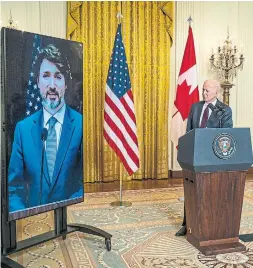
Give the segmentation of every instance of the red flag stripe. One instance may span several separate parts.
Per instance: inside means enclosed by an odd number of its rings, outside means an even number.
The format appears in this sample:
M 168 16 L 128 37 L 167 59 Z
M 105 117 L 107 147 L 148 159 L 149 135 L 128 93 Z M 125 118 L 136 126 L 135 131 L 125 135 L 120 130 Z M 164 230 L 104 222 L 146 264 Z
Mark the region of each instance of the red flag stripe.
M 130 127 L 135 134 L 136 132 L 136 125 L 131 118 L 125 109 L 125 108 L 118 97 L 117 97 L 109 87 L 107 84 L 106 89 L 106 94 L 110 100 L 114 103 L 125 119 L 127 123 Z M 134 108 L 133 99 L 128 102 L 129 107 L 133 107 L 132 109 L 134 112 Z M 129 103 L 130 101 L 130 105 Z
M 136 121 L 135 116 L 133 112 L 126 101 L 124 97 L 120 99 L 120 100 L 122 104 L 125 108 L 128 114 L 131 118 L 134 123 L 136 124 Z
M 138 168 L 131 158 L 130 157 L 128 153 L 124 147 L 121 140 L 116 136 L 114 132 L 107 123 L 108 122 L 104 121 L 104 129 L 107 134 L 115 144 L 119 150 L 120 150 L 128 165 L 131 169 L 132 171 L 136 171 Z
M 135 114 L 134 108 L 133 97 L 132 90 L 131 90 L 127 92 L 128 93 L 124 95 L 124 98 L 128 104 L 129 108 L 131 109 L 134 114 Z
M 109 116 L 114 123 L 121 132 L 123 135 L 127 143 L 130 144 L 132 149 L 136 155 L 139 155 L 138 144 L 135 143 L 129 134 L 126 130 L 124 126 L 113 111 L 111 110 L 107 104 L 105 104 L 105 115 L 106 113 L 108 117 Z
M 120 151 L 125 160 L 126 160 L 127 164 L 132 171 L 136 171 L 138 168 L 131 158 L 130 157 L 128 153 L 124 147 L 121 140 L 117 137 L 114 132 L 107 123 L 108 122 L 104 121 L 104 130 L 110 138 L 115 144 Z
M 110 128 L 112 129 L 115 134 L 121 141 L 128 154 L 132 159 L 134 163 L 138 166 L 139 162 L 138 156 L 137 156 L 128 143 L 125 138 L 121 131 L 113 121 L 108 115 L 106 112 L 104 115 L 104 119 L 107 123 Z
M 108 143 L 111 148 L 113 149 L 120 159 L 127 171 L 130 176 L 134 173 L 133 172 L 132 170 L 127 163 L 127 162 L 123 155 L 122 156 L 121 150 L 117 147 L 115 143 L 106 132 L 104 129 L 104 136 Z
M 126 129 L 126 130 L 132 139 L 135 143 L 135 144 L 139 144 L 138 143 L 136 135 L 128 124 L 125 118 L 122 114 L 121 112 L 115 104 L 115 103 L 111 101 L 111 100 L 106 93 L 105 100 L 106 104 L 107 103 L 110 108 L 117 116 Z
M 130 91 L 128 91 L 127 94 L 131 100 L 132 98 L 133 100 L 133 95 L 132 90 Z

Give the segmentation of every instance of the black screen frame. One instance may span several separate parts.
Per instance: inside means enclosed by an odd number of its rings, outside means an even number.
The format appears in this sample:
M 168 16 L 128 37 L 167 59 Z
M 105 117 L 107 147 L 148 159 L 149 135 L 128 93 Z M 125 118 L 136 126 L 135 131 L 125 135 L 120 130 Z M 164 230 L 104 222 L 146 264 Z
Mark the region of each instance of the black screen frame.
M 6 45 L 7 45 L 6 40 L 7 40 L 6 35 L 9 32 L 16 31 L 17 34 L 24 35 L 24 34 L 35 35 L 35 33 L 26 32 L 5 28 L 3 27 L 1 30 L 1 67 L 2 65 L 1 74 L 2 77 L 1 82 L 1 187 L 1 207 L 2 211 L 5 215 L 5 218 L 11 221 L 21 219 L 30 216 L 35 215 L 59 208 L 83 202 L 84 196 L 71 199 L 63 200 L 56 202 L 46 204 L 39 206 L 28 208 L 24 210 L 12 212 L 9 212 L 9 202 L 8 179 L 8 167 L 9 161 L 8 156 L 11 154 L 8 150 L 8 133 L 7 128 L 8 124 L 7 119 L 7 112 L 6 112 L 8 100 L 8 88 L 7 70 Z M 78 43 L 79 46 L 81 46 L 82 54 L 80 59 L 83 63 L 83 44 L 80 42 L 76 42 L 64 39 L 50 37 L 50 36 L 43 35 L 37 34 L 44 38 L 51 38 L 65 42 L 69 42 Z M 82 75 L 81 79 L 81 83 L 83 83 L 83 75 Z M 84 174 L 84 172 L 81 173 Z

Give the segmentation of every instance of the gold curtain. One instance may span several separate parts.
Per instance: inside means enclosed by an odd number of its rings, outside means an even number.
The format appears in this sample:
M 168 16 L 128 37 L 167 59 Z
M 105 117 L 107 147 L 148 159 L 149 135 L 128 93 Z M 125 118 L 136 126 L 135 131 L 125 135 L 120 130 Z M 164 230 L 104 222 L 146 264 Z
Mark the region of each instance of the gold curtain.
M 168 178 L 168 111 L 170 75 L 170 49 L 172 42 L 173 2 L 143 2 L 128 1 L 124 2 L 68 2 L 67 38 L 84 43 L 84 82 L 83 86 L 84 110 L 84 156 L 85 182 L 103 181 L 126 180 L 148 178 Z M 103 136 L 103 113 L 106 81 L 108 69 L 118 22 L 116 15 L 119 11 L 123 14 L 122 26 L 122 32 L 129 68 L 132 87 L 134 97 L 140 155 L 140 169 L 130 178 L 114 152 L 107 144 Z

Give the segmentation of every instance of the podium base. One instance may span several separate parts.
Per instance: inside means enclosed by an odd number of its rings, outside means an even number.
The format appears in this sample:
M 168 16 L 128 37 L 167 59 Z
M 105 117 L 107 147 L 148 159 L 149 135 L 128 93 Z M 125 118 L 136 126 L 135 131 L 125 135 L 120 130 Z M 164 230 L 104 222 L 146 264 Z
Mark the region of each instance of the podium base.
M 231 238 L 219 240 L 199 241 L 193 236 L 191 234 L 187 234 L 187 241 L 195 247 L 203 254 L 206 256 L 228 253 L 244 251 L 246 250 L 246 246 L 239 242 L 238 243 L 239 238 Z
M 226 244 L 216 245 L 199 247 L 199 251 L 205 255 L 205 256 L 209 256 L 214 255 L 228 253 L 244 251 L 246 250 L 246 246 L 240 243 L 241 242 L 235 242 L 237 243 Z
M 133 204 L 131 202 L 127 201 L 115 201 L 109 204 L 112 206 L 116 206 L 115 207 L 117 206 L 124 207 L 129 207 Z

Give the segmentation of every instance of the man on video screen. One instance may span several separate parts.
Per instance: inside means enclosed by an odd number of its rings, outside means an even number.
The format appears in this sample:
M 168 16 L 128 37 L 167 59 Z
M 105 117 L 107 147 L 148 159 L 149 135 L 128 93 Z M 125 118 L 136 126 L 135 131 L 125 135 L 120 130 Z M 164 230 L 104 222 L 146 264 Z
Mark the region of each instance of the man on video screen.
M 82 115 L 69 107 L 65 102 L 65 91 L 71 90 L 68 85 L 70 78 L 70 70 L 68 62 L 66 58 L 54 45 L 50 44 L 40 51 L 35 66 L 35 74 L 42 101 L 43 108 L 21 121 L 16 125 L 8 173 L 9 193 L 9 211 L 12 212 L 24 209 L 83 196 L 82 155 Z M 44 154 L 42 158 L 43 147 L 44 143 Z M 42 168 L 42 159 L 44 163 Z

